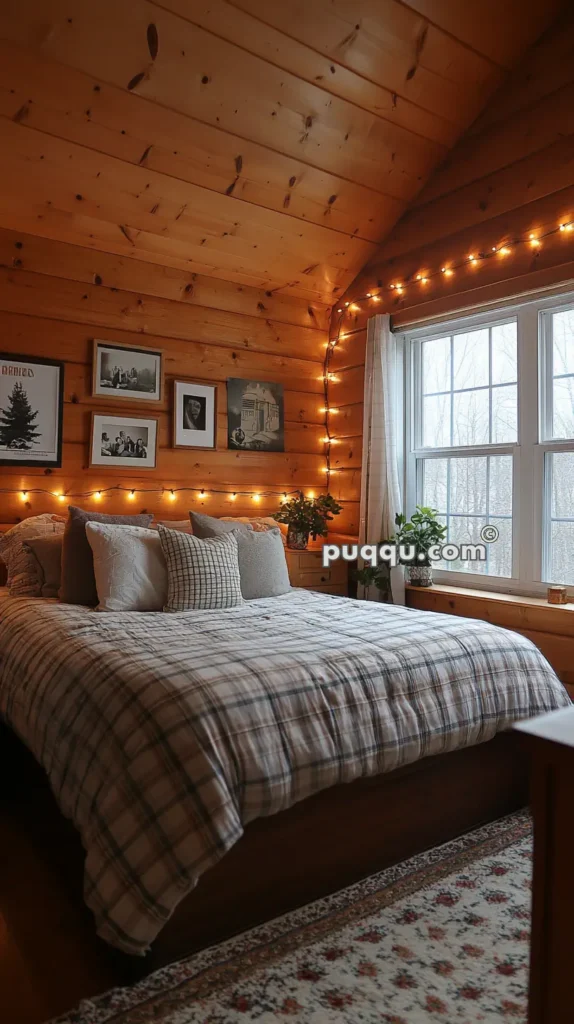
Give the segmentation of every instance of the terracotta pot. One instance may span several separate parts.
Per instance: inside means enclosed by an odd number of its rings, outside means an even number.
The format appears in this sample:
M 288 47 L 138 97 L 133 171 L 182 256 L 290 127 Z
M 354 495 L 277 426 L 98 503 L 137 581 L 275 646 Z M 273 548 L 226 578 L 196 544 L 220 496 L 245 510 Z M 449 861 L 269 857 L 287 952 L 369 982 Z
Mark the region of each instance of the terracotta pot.
M 309 536 L 308 532 L 289 527 L 287 534 L 287 547 L 291 549 L 300 550 L 304 550 L 308 547 Z
M 432 586 L 433 581 L 432 570 L 432 566 L 410 565 L 405 567 L 406 582 L 414 586 L 427 587 Z

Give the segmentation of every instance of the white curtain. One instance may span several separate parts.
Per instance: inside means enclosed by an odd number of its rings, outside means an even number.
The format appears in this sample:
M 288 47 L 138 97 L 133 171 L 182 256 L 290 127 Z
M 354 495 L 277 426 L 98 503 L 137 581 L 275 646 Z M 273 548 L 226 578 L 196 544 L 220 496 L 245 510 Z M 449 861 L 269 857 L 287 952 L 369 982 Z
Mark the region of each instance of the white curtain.
M 367 326 L 363 436 L 363 447 L 359 543 L 377 544 L 395 534 L 395 513 L 402 511 L 401 488 L 403 453 L 403 354 L 401 342 L 390 330 L 390 319 L 388 315 L 378 315 L 369 319 Z M 404 604 L 404 568 L 399 566 L 391 571 L 391 585 L 394 603 Z M 378 600 L 380 595 L 375 586 L 358 593 L 368 599 Z

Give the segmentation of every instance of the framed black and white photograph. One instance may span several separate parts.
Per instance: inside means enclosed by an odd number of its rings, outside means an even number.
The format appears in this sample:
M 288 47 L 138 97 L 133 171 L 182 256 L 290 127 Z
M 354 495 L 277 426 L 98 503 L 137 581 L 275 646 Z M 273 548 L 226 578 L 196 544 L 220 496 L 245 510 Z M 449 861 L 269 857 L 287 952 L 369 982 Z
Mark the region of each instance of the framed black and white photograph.
M 217 429 L 217 386 L 191 381 L 174 381 L 173 427 L 174 447 L 205 448 L 214 449 L 216 445 Z
M 228 447 L 232 449 L 271 451 L 284 451 L 284 405 L 283 388 L 281 384 L 233 378 L 227 380 L 228 428 Z
M 62 430 L 64 363 L 57 361 L 29 356 L 0 353 L 0 465 L 41 466 L 48 468 L 60 468 L 62 461 Z
M 157 431 L 157 419 L 119 416 L 93 413 L 90 448 L 90 466 L 125 467 L 131 463 L 133 471 L 147 468 L 152 469 L 156 467 Z
M 118 344 L 95 339 L 93 358 L 93 380 L 92 393 L 96 396 L 154 402 L 162 401 L 163 360 L 161 351 Z

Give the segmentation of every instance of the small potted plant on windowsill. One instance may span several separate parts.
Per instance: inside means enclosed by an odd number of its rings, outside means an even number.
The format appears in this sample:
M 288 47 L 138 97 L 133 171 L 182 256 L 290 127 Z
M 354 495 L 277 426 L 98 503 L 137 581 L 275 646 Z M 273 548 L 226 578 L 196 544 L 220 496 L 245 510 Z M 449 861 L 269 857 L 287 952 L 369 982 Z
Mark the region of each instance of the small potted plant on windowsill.
M 415 555 L 412 561 L 404 562 L 406 569 L 405 577 L 407 582 L 413 585 L 427 587 L 432 585 L 432 566 L 428 553 L 433 546 L 444 542 L 447 532 L 446 526 L 442 525 L 437 518 L 439 514 L 437 510 L 429 507 L 416 505 L 416 509 L 409 522 L 403 514 L 397 514 L 395 518 L 396 531 L 394 539 L 397 545 L 408 545 L 414 548 Z
M 287 547 L 298 550 L 306 550 L 310 535 L 315 539 L 319 536 L 327 536 L 327 523 L 333 520 L 333 517 L 342 511 L 342 506 L 329 494 L 320 496 L 312 499 L 306 498 L 300 490 L 295 497 L 284 503 L 279 511 L 273 514 L 273 518 L 278 522 L 287 525 Z

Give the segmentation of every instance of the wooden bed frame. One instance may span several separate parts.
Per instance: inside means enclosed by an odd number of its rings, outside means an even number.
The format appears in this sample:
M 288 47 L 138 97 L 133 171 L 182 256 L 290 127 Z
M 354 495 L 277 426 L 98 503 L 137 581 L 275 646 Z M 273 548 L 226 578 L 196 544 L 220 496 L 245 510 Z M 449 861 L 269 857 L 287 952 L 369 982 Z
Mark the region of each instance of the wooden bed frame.
M 132 980 L 166 964 L 319 897 L 514 810 L 527 804 L 527 767 L 518 737 L 507 732 L 484 744 L 428 758 L 389 774 L 335 786 L 303 801 L 288 810 L 248 825 L 242 838 L 220 862 L 203 876 L 195 890 L 183 899 L 145 958 L 129 957 L 106 948 L 123 980 Z M 74 891 L 74 899 L 81 900 L 83 853 L 76 830 L 63 819 L 47 787 L 45 775 L 19 741 L 4 727 L 0 735 L 1 768 L 8 764 L 11 783 L 16 776 L 14 758 L 18 758 L 21 793 L 31 789 L 42 793 L 49 843 L 44 829 L 41 854 L 51 860 Z

